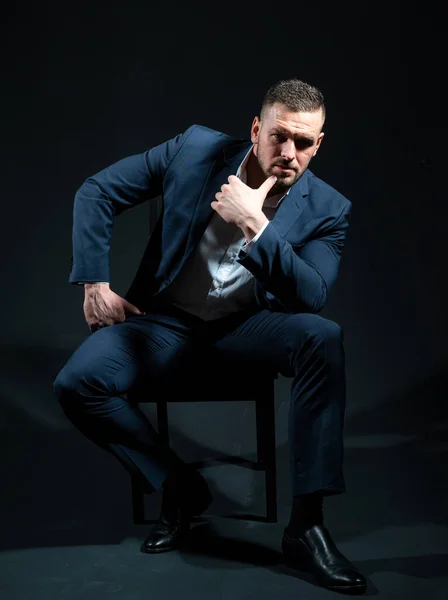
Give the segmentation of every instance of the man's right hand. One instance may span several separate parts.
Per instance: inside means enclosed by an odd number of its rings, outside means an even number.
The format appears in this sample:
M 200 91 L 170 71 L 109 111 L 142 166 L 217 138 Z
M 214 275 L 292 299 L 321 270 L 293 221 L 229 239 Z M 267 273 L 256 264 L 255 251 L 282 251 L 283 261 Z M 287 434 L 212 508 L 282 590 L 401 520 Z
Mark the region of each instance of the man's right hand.
M 110 289 L 109 283 L 88 283 L 84 285 L 85 293 L 83 308 L 86 321 L 92 333 L 104 327 L 124 322 L 127 314 L 131 314 L 144 315 L 137 307 L 131 304 Z

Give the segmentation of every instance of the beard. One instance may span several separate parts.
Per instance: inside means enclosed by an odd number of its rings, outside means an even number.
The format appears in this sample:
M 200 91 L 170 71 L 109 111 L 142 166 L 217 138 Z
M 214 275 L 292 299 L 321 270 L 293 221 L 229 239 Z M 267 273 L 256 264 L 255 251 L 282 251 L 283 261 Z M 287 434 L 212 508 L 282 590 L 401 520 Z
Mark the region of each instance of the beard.
M 264 154 L 260 147 L 258 149 L 258 154 L 257 158 L 259 166 L 266 178 L 270 177 L 271 175 L 275 175 L 277 177 L 277 181 L 271 189 L 269 195 L 287 192 L 299 179 L 302 173 L 296 168 L 285 162 L 278 159 L 273 163 L 269 165 L 265 159 Z M 292 170 L 291 174 L 282 172 L 277 170 L 274 173 L 274 167 L 276 166 L 284 167 Z

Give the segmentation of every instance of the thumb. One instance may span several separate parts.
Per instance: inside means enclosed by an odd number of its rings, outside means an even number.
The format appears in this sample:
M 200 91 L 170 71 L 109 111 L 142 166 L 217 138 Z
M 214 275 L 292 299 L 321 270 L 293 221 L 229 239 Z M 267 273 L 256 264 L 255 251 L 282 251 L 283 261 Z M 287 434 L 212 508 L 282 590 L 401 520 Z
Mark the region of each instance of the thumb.
M 123 306 L 125 312 L 133 314 L 137 314 L 139 315 L 146 314 L 141 311 L 134 305 L 125 300 L 124 299 Z
M 272 175 L 266 179 L 261 185 L 258 189 L 263 196 L 264 197 L 266 197 L 268 193 L 277 181 L 277 177 L 274 175 Z

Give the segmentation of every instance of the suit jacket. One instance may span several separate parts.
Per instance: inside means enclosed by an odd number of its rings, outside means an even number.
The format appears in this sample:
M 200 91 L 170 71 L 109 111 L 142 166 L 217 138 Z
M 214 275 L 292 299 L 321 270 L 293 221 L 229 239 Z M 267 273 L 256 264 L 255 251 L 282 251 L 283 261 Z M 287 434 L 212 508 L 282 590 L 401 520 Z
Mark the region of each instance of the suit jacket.
M 87 179 L 75 194 L 73 226 L 73 255 L 69 283 L 109 281 L 109 255 L 114 218 L 128 208 L 158 197 L 162 197 L 162 209 L 126 298 L 140 308 L 147 306 L 151 298 L 160 293 L 172 282 L 198 243 L 214 212 L 210 205 L 220 188 L 237 169 L 251 145 L 250 141 L 236 139 L 203 126 L 193 125 L 183 133 L 145 152 L 122 159 Z M 255 302 L 258 308 L 289 312 L 319 312 L 324 306 L 329 291 L 337 276 L 351 209 L 351 202 L 336 190 L 314 175 L 310 170 L 306 170 L 281 203 L 274 218 L 248 253 L 240 252 L 238 261 L 254 275 Z

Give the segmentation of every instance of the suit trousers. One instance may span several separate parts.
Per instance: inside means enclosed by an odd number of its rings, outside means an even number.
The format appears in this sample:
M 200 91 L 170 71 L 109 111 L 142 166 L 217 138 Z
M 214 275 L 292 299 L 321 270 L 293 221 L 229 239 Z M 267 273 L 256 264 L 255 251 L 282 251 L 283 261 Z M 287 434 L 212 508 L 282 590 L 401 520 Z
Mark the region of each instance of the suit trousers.
M 342 330 L 335 322 L 311 313 L 292 314 L 268 311 L 243 311 L 213 321 L 204 321 L 173 306 L 159 307 L 153 306 L 143 315 L 129 315 L 124 322 L 103 328 L 88 336 L 74 352 L 55 378 L 53 388 L 65 414 L 86 437 L 115 456 L 131 475 L 139 477 L 149 491 L 159 489 L 170 472 L 183 464 L 182 459 L 161 443 L 157 432 L 143 412 L 125 396 L 133 386 L 142 384 L 148 377 L 166 374 L 188 355 L 206 344 L 215 345 L 222 359 L 274 370 L 291 379 L 290 402 L 288 416 L 288 441 L 291 491 L 293 496 L 319 491 L 326 495 L 345 492 L 343 472 L 343 431 L 345 407 L 345 362 Z

